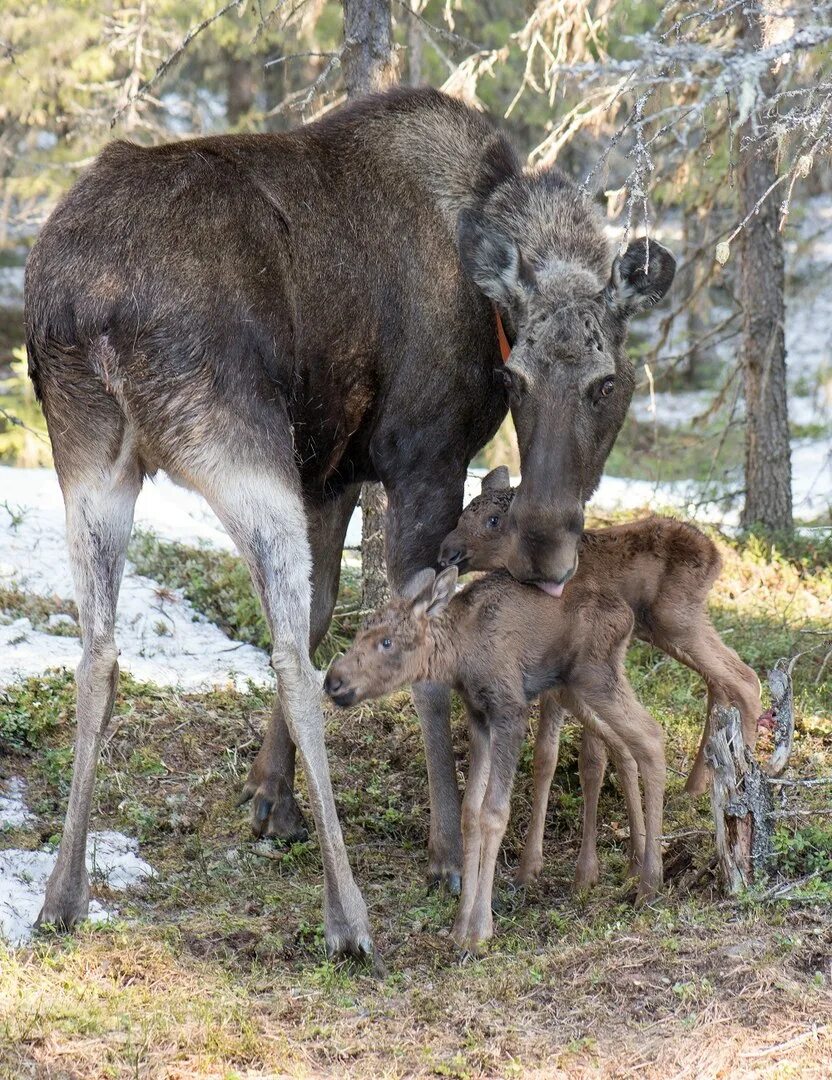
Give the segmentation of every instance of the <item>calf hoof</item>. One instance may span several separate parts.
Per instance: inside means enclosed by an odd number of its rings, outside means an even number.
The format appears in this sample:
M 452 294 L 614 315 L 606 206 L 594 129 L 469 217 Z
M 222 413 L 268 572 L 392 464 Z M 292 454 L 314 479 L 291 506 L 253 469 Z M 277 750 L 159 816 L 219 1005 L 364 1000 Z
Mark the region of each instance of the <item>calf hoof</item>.
M 466 921 L 465 925 L 458 927 L 455 922 L 451 935 L 452 939 L 464 957 L 476 957 L 481 954 L 487 941 L 493 937 L 493 926 L 490 919 L 479 926 L 475 920 L 471 919 Z
M 251 815 L 251 828 L 255 837 L 279 839 L 288 843 L 302 842 L 308 839 L 309 834 L 307 826 L 293 793 L 279 780 L 269 780 L 258 783 L 250 774 L 237 805 L 252 800 Z
M 597 857 L 590 859 L 579 859 L 576 865 L 575 873 L 573 881 L 573 892 L 582 892 L 598 885 L 600 878 L 600 869 Z
M 643 876 L 639 882 L 634 901 L 636 908 L 641 908 L 657 898 L 662 888 L 662 879 L 661 874 L 654 875 L 648 874 Z
M 514 885 L 518 888 L 524 888 L 535 883 L 538 879 L 542 871 L 543 864 L 542 859 L 536 857 L 527 859 L 521 856 L 521 860 L 516 871 L 514 878 Z
M 685 792 L 693 797 L 697 797 L 705 793 L 708 789 L 710 780 L 708 771 L 706 767 L 699 768 L 694 766 L 685 784 Z

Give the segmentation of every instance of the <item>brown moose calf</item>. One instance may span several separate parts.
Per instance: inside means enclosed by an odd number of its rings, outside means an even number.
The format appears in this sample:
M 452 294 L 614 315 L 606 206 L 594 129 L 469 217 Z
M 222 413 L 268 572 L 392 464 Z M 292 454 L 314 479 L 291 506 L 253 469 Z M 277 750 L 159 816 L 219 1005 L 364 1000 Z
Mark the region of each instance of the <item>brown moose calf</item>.
M 709 735 L 709 719 L 713 705 L 736 705 L 742 714 L 745 742 L 753 748 L 761 709 L 759 679 L 720 638 L 706 611 L 707 596 L 722 567 L 716 544 L 691 525 L 667 518 L 651 517 L 634 523 L 585 532 L 579 545 L 579 564 L 573 579 L 610 590 L 628 605 L 634 616 L 634 634 L 700 674 L 708 687 L 707 714 L 699 750 L 686 785 L 691 794 L 704 792 L 708 780 L 703 751 Z M 507 513 L 514 496 L 507 469 L 503 465 L 484 477 L 481 494 L 465 508 L 456 526 L 442 544 L 439 561 L 444 566 L 455 565 L 462 574 L 469 570 L 494 570 L 502 567 L 513 541 Z M 559 736 L 565 713 L 554 696 L 543 693 L 540 703 L 540 724 L 536 741 L 534 772 L 535 788 L 532 820 L 517 875 L 521 884 L 536 877 L 542 866 L 542 842 L 549 792 L 557 761 Z M 584 830 L 575 878 L 578 888 L 597 882 L 596 820 L 598 799 L 606 765 L 606 749 L 593 730 L 585 726 L 578 766 L 584 798 Z M 568 583 L 562 599 L 567 600 L 574 585 Z M 623 784 L 626 798 L 631 785 Z
M 576 576 L 558 603 L 539 589 L 518 583 L 508 573 L 498 572 L 479 579 L 454 596 L 458 572 L 454 565 L 437 575 L 425 569 L 410 580 L 403 593 L 370 619 L 346 655 L 332 662 L 323 687 L 335 703 L 344 707 L 426 680 L 456 688 L 466 705 L 470 734 L 470 762 L 462 812 L 463 846 L 462 896 L 452 936 L 461 947 L 472 949 L 492 935 L 491 901 L 496 858 L 507 825 L 514 774 L 527 726 L 530 701 L 550 690 L 564 707 L 601 736 L 625 767 L 621 769 L 631 813 L 631 841 L 639 871 L 638 897 L 643 901 L 655 895 L 662 882 L 660 841 L 665 780 L 663 731 L 639 703 L 625 675 L 623 661 L 634 623 L 632 610 L 616 591 Z M 643 819 L 638 776 L 644 787 Z

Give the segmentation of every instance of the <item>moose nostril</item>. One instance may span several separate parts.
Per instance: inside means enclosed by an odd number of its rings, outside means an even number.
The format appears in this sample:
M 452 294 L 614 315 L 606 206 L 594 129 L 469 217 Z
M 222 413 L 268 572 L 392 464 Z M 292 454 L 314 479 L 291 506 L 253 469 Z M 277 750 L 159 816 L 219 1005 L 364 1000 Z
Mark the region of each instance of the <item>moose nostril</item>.
M 343 687 L 343 680 L 339 678 L 331 673 L 328 673 L 324 682 L 324 689 L 327 694 L 333 694 Z
M 463 560 L 463 552 L 459 549 L 454 549 L 454 550 L 446 554 L 444 560 L 446 565 L 457 565 Z

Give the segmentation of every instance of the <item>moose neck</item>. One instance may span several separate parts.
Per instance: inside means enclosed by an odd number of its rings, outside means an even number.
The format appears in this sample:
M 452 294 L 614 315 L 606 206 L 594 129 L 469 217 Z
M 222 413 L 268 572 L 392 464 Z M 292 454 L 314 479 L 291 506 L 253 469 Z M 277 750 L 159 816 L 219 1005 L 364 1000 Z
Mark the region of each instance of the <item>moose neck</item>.
M 426 666 L 426 680 L 451 685 L 457 684 L 461 673 L 463 657 L 459 645 L 459 635 L 455 628 L 455 621 L 452 602 L 451 606 L 440 616 L 431 620 L 429 630 L 429 649 Z

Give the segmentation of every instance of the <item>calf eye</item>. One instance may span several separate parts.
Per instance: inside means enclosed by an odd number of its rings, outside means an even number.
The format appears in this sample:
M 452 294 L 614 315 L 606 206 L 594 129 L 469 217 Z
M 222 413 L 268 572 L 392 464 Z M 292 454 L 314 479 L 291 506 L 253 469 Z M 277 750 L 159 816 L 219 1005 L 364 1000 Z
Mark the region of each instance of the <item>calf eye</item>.
M 488 529 L 493 529 L 497 528 L 500 522 L 500 517 L 497 515 L 491 515 L 487 520 L 486 524 Z
M 379 647 L 383 650 L 387 651 L 391 649 L 393 645 L 392 639 L 388 638 L 384 638 L 380 643 Z

